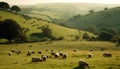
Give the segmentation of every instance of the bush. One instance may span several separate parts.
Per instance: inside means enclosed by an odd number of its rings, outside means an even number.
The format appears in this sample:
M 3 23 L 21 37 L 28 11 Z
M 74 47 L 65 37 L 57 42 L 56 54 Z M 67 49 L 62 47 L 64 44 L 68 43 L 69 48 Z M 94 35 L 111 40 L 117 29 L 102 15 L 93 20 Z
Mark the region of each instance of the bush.
M 112 39 L 113 35 L 111 33 L 103 31 L 102 33 L 101 31 L 98 37 L 99 40 L 108 41 L 110 41 Z
M 116 35 L 112 37 L 111 41 L 114 42 L 118 42 L 118 41 L 120 38 L 120 36 Z
M 77 35 L 74 36 L 75 40 L 79 40 L 80 37 Z
M 85 34 L 84 32 L 83 39 L 89 40 L 90 38 L 90 37 L 86 32 Z

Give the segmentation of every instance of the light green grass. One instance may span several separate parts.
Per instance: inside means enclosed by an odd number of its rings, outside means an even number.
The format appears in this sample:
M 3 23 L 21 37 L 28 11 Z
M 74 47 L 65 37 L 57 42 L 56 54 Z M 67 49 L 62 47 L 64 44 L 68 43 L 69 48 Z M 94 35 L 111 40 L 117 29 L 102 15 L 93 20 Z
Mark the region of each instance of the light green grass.
M 81 37 L 82 37 L 85 32 L 86 34 L 86 31 L 81 31 L 83 30 L 78 31 L 77 29 L 73 29 L 65 27 L 60 26 L 52 23 L 46 22 L 48 21 L 38 20 L 33 18 L 28 20 L 26 20 L 20 15 L 7 12 L 3 11 L 0 11 L 0 16 L 1 16 L 0 20 L 11 19 L 12 19 L 18 22 L 22 27 L 27 28 L 30 30 L 30 31 L 26 33 L 28 36 L 28 38 L 30 34 L 33 33 L 40 33 L 41 31 L 42 30 L 37 28 L 41 27 L 45 25 L 49 25 L 49 26 L 52 31 L 52 35 L 56 37 L 64 37 L 65 40 L 74 40 L 74 36 L 77 35 Z M 88 35 L 92 36 L 96 36 L 93 34 L 88 32 L 87 31 Z M 73 37 L 69 37 L 72 35 L 73 35 Z
M 78 60 L 81 59 L 82 59 L 88 62 L 90 66 L 91 69 L 119 69 L 120 67 L 120 48 L 115 46 L 115 44 L 114 43 L 106 42 L 88 42 L 84 41 L 72 42 L 62 41 L 56 42 L 57 41 L 53 42 L 39 42 L 33 43 L 15 44 L 1 44 L 0 47 L 0 69 L 73 69 L 77 67 L 78 65 Z M 37 53 L 38 50 L 42 50 L 43 53 L 41 54 L 47 54 L 45 55 L 51 56 L 50 53 L 50 49 L 51 50 L 54 49 L 57 53 L 59 49 L 60 50 L 63 52 L 68 54 L 68 55 L 67 59 L 62 59 L 58 58 L 56 59 L 53 57 L 47 58 L 49 59 L 45 62 L 31 63 L 31 58 L 34 57 L 41 57 L 41 55 Z M 13 54 L 12 56 L 8 56 L 8 52 L 11 50 L 17 50 L 19 49 L 23 52 L 19 55 L 18 55 L 14 53 Z M 105 52 L 111 52 L 113 56 L 110 58 L 105 58 L 101 55 Z M 26 54 L 28 50 L 35 50 L 36 53 L 30 56 L 27 57 Z M 90 53 L 92 54 L 92 58 L 86 58 L 88 53 Z M 73 50 L 76 49 L 79 51 L 75 53 L 74 54 Z M 102 47 L 106 49 L 104 51 L 100 51 Z M 92 49 L 93 50 L 92 52 L 88 51 Z M 29 45 L 31 45 L 34 47 L 29 47 Z M 49 51 L 45 51 L 47 48 Z M 18 64 L 15 64 L 16 63 Z

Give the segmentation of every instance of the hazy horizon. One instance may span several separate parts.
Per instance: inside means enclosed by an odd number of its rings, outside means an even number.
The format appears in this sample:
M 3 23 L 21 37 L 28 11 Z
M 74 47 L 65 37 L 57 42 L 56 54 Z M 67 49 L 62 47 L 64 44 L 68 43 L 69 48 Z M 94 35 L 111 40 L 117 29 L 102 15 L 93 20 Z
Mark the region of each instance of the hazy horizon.
M 120 0 L 0 0 L 0 2 L 6 2 L 12 5 L 12 4 L 17 5 L 30 5 L 42 3 L 93 3 L 106 4 L 120 4 Z

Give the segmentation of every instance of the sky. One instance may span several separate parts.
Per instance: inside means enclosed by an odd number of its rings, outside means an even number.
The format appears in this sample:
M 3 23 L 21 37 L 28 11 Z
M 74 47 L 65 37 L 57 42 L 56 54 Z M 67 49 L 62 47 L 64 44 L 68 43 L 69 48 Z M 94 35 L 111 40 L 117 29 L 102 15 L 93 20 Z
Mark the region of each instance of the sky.
M 19 5 L 28 5 L 42 3 L 57 3 L 55 2 L 59 3 L 57 2 L 66 3 L 74 3 L 72 2 L 77 3 L 87 3 L 85 2 L 90 3 L 96 3 L 109 4 L 120 4 L 120 0 L 0 0 L 0 3 L 2 1 L 6 2 L 10 4 Z

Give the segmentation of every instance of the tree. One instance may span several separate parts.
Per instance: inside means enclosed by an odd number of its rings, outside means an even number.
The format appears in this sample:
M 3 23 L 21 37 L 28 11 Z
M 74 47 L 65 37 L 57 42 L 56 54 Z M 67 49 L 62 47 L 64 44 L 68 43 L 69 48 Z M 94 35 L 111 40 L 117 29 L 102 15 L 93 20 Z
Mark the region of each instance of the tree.
M 117 42 L 120 38 L 120 36 L 118 35 L 114 35 L 111 40 L 113 42 Z
M 114 28 L 104 27 L 99 30 L 101 31 L 105 31 L 110 33 L 114 35 L 118 34 L 117 33 L 116 29 Z
M 92 14 L 94 13 L 94 10 L 89 10 L 89 13 Z
M 48 27 L 50 26 L 43 26 L 42 29 L 42 36 L 47 37 L 52 37 L 52 33 L 50 28 Z
M 85 34 L 84 32 L 83 39 L 89 40 L 90 38 L 90 37 L 86 32 Z
M 10 7 L 8 3 L 4 2 L 0 2 L 0 9 L 3 10 L 10 9 Z
M 111 33 L 104 31 L 100 32 L 100 33 L 98 37 L 99 40 L 108 41 L 110 41 L 112 39 L 113 35 Z
M 1 21 L 0 24 L 0 38 L 5 38 L 9 40 L 10 43 L 12 39 L 13 40 L 22 40 L 20 39 L 24 40 L 25 38 L 26 40 L 25 35 L 22 30 L 22 27 L 18 24 L 17 23 L 17 22 L 11 19 L 6 19 L 5 21 Z
M 11 10 L 16 12 L 16 13 L 21 11 L 21 8 L 15 5 L 11 7 Z
M 3 28 L 4 21 L 0 21 L 0 38 L 3 38 L 4 36 L 4 30 L 3 32 L 4 26 Z
M 96 33 L 97 30 L 95 26 L 93 25 L 89 25 L 89 26 L 85 28 L 85 30 L 93 33 Z
M 118 41 L 118 44 L 120 44 L 120 38 Z
M 108 7 L 105 7 L 104 10 L 108 10 Z
M 117 33 L 116 29 L 114 28 L 110 28 L 109 31 L 111 34 L 116 35 Z

